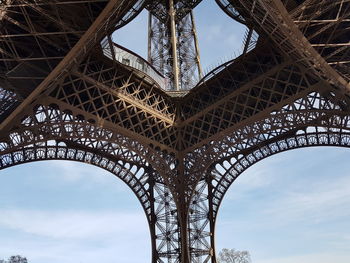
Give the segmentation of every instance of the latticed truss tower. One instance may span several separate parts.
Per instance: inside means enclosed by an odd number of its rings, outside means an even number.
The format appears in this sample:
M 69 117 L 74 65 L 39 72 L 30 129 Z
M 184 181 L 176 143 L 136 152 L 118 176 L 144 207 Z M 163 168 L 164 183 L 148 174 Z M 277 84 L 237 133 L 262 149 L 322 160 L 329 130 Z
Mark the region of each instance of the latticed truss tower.
M 148 55 L 148 61 L 160 72 L 164 75 L 167 80 L 167 90 L 178 91 L 188 90 L 194 86 L 202 76 L 202 71 L 200 63 L 199 48 L 194 18 L 192 10 L 200 1 L 182 1 L 165 0 L 161 1 L 150 1 L 147 7 L 149 11 L 149 32 Z
M 350 147 L 349 94 L 350 35 L 348 31 L 350 20 L 350 2 L 342 0 L 216 0 L 217 4 L 232 18 L 247 26 L 248 32 L 243 54 L 206 75 L 190 90 L 174 97 L 172 91 L 166 91 L 164 81 L 178 70 L 180 88 L 187 86 L 186 67 L 199 62 L 190 53 L 188 57 L 175 37 L 161 40 L 158 47 L 152 41 L 156 38 L 162 39 L 169 32 L 169 16 L 174 29 L 170 31 L 185 41 L 185 32 L 193 31 L 191 10 L 201 1 L 87 0 L 1 0 L 0 8 L 0 168 L 5 168 L 32 161 L 56 159 L 78 161 L 98 166 L 114 174 L 128 185 L 140 201 L 149 222 L 152 246 L 152 262 L 215 262 L 215 225 L 220 205 L 229 187 L 240 174 L 259 160 L 286 150 L 312 146 L 327 145 Z M 144 7 L 150 11 L 150 64 L 112 41 L 111 34 L 134 18 Z M 180 60 L 166 65 L 166 58 Z M 188 43 L 195 43 L 194 33 Z M 165 10 L 163 14 L 154 10 Z

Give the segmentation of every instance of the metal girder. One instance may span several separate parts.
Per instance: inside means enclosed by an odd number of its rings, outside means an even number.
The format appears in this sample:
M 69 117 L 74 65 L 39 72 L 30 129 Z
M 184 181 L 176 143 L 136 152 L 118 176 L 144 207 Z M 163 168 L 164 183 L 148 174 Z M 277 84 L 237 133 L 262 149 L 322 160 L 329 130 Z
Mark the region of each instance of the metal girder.
M 23 163 L 39 160 L 65 159 L 89 163 L 110 171 L 125 182 L 139 199 L 148 219 L 152 243 L 152 263 L 216 262 L 215 245 L 215 224 L 219 207 L 229 187 L 240 174 L 253 164 L 273 154 L 296 148 L 324 145 L 350 147 L 349 81 L 350 41 L 350 0 L 327 1 L 323 0 L 216 0 L 220 7 L 233 18 L 245 24 L 249 29 L 243 55 L 213 70 L 183 97 L 175 97 L 160 86 L 162 76 L 154 67 L 169 77 L 174 71 L 173 57 L 178 58 L 179 84 L 187 87 L 194 76 L 200 76 L 199 51 L 192 10 L 200 1 L 173 1 L 174 10 L 171 31 L 169 1 L 84 0 L 78 1 L 36 1 L 6 0 L 0 8 L 0 169 Z M 148 71 L 131 67 L 117 59 L 116 51 L 128 52 L 112 42 L 111 32 L 131 21 L 145 6 L 151 12 L 149 38 L 149 64 L 141 59 Z M 260 35 L 251 48 L 251 37 L 255 31 Z M 136 61 L 141 58 L 133 53 Z
M 49 74 L 30 94 L 10 115 L 10 116 L 0 124 L 0 130 L 3 130 L 9 122 L 12 119 L 27 105 L 40 94 L 43 90 L 48 88 L 55 81 L 63 75 L 65 71 L 74 66 L 75 63 L 88 52 L 97 41 L 101 39 L 106 32 L 113 26 L 114 21 L 119 21 L 126 11 L 125 8 L 133 4 L 129 0 L 127 4 L 123 1 L 116 0 L 114 1 L 110 1 L 98 16 L 84 34 L 66 55 L 62 60 Z M 20 6 L 19 9 L 21 9 L 25 20 L 28 20 L 28 15 L 25 7 Z M 42 46 L 38 45 L 39 49 L 44 50 Z M 5 12 L 9 13 L 9 8 L 7 8 Z M 34 38 L 36 41 L 36 37 L 34 34 Z M 14 46 L 16 44 L 10 43 Z M 30 23 L 30 21 L 26 23 Z
M 321 55 L 310 43 L 306 36 L 302 33 L 303 27 L 308 23 L 299 23 L 299 28 L 295 23 L 283 3 L 279 0 L 274 0 L 270 1 L 260 0 L 245 1 L 236 1 L 245 9 L 244 11 L 249 15 L 250 19 L 254 20 L 258 28 L 269 35 L 267 36 L 273 40 L 280 50 L 297 60 L 298 62 L 311 70 L 321 78 L 329 79 L 332 83 L 336 84 L 338 88 L 343 89 L 345 93 L 349 93 L 350 89 L 350 84 L 346 79 L 329 65 Z M 343 5 L 344 1 L 339 0 L 332 3 L 332 5 L 327 4 L 327 1 L 322 1 L 316 5 L 323 4 L 323 10 L 327 10 L 330 6 Z M 305 6 L 309 6 L 311 10 L 315 11 L 315 6 L 314 1 L 305 1 Z M 321 26 L 328 27 L 330 23 L 334 23 L 334 21 L 328 21 Z M 322 17 L 323 13 L 321 12 L 315 12 L 315 15 Z M 337 17 L 338 23 L 342 23 L 342 17 Z M 303 11 L 298 18 L 299 19 L 302 17 Z M 230 3 L 235 6 L 234 0 Z M 293 15 L 301 13 L 296 11 L 297 12 Z M 333 35 L 330 35 L 329 41 Z M 297 10 L 303 10 L 302 8 Z
M 169 0 L 156 0 L 154 1 L 148 1 L 146 7 L 150 12 L 153 16 L 157 17 L 158 20 L 162 23 L 166 24 L 169 18 L 168 7 L 169 9 Z M 174 0 L 174 8 L 176 9 L 176 13 L 175 17 L 176 21 L 177 22 L 181 21 L 183 18 L 190 14 L 191 10 L 192 10 L 203 0 Z

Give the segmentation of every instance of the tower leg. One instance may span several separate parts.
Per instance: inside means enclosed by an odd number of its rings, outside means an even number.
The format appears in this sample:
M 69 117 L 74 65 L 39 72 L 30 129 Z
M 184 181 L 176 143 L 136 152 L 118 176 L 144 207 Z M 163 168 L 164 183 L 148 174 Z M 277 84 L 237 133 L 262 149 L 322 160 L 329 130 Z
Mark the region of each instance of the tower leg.
M 216 263 L 214 248 L 214 228 L 215 224 L 214 220 L 213 211 L 210 207 L 212 203 L 211 186 L 207 179 L 200 182 L 197 187 L 188 210 L 185 202 L 181 202 L 182 206 L 176 204 L 169 189 L 165 184 L 153 181 L 149 183 L 149 188 L 151 207 L 150 225 L 152 242 L 152 263 L 205 263 Z
M 215 263 L 215 249 L 214 236 L 215 224 L 213 215 L 212 202 L 212 197 L 211 190 L 212 190 L 210 178 L 202 180 L 196 187 L 195 193 L 191 201 L 189 213 L 189 238 L 191 261 L 189 262 L 199 263 L 208 262 Z
M 179 223 L 177 209 L 169 189 L 166 185 L 160 182 L 156 182 L 154 178 L 150 178 L 149 188 L 151 207 L 151 216 L 150 225 L 152 244 L 152 263 L 171 263 L 180 262 L 180 244 Z

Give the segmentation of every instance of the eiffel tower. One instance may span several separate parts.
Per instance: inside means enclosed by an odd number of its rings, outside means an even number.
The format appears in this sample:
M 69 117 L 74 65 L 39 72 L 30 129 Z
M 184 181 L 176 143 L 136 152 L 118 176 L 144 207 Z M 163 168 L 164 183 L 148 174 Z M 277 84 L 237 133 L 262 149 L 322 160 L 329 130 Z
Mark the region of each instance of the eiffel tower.
M 220 205 L 228 189 L 238 176 L 257 162 L 269 156 L 292 149 L 314 146 L 350 146 L 349 94 L 350 90 L 350 1 L 344 0 L 215 0 L 225 13 L 248 28 L 242 55 L 202 75 L 193 10 L 201 0 L 26 0 L 0 0 L 0 169 L 40 160 L 71 160 L 98 166 L 112 173 L 128 185 L 140 201 L 148 220 L 151 237 L 153 263 L 169 262 L 216 262 L 215 243 L 215 224 Z M 149 35 L 147 60 L 112 41 L 112 33 L 127 24 L 146 8 L 149 12 Z

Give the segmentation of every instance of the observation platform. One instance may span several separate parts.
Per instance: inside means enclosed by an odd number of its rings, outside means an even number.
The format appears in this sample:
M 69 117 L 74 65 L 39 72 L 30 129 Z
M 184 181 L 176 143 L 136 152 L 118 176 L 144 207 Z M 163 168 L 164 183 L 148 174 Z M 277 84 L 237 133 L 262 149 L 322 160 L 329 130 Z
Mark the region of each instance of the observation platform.
M 149 62 L 139 55 L 132 51 L 112 41 L 113 48 L 111 48 L 108 38 L 106 36 L 101 43 L 102 50 L 104 55 L 112 60 L 113 60 L 134 71 L 135 74 L 143 78 L 149 82 L 158 86 L 162 90 L 172 97 L 181 97 L 186 95 L 191 89 L 177 91 L 172 89 L 170 84 L 171 80 L 162 74 Z

